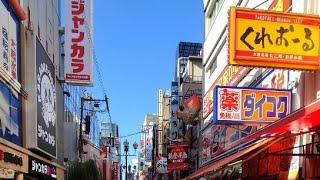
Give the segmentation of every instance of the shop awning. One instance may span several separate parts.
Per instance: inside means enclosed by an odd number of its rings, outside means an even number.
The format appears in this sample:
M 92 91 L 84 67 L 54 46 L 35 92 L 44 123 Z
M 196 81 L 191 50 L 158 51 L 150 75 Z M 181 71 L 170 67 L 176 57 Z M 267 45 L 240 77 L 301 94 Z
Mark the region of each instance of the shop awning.
M 195 172 L 188 176 L 186 179 L 194 179 L 200 177 L 200 176 L 219 169 L 228 164 L 233 162 L 237 160 L 243 156 L 249 153 L 262 147 L 266 147 L 278 141 L 273 141 L 276 139 L 274 138 L 269 138 L 267 139 L 262 139 L 250 144 L 250 146 L 236 152 L 222 159 L 215 161 L 212 163 L 199 169 Z
M 320 127 L 320 100 L 317 100 L 312 103 L 293 112 L 284 118 L 279 120 L 264 127 L 240 140 L 234 146 L 238 146 L 247 142 L 259 139 L 262 139 L 251 146 L 233 154 L 217 161 L 214 161 L 210 164 L 199 169 L 191 175 L 186 178 L 188 179 L 193 179 L 198 177 L 202 175 L 218 169 L 234 161 L 258 148 L 263 146 L 267 147 L 271 144 L 275 143 L 274 138 L 287 132 L 296 132 L 298 133 L 309 132 L 316 128 Z

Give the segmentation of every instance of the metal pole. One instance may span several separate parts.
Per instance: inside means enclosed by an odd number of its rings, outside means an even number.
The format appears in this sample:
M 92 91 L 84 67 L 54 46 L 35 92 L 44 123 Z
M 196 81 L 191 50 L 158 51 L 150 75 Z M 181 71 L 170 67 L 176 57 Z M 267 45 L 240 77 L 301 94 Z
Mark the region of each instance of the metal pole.
M 128 180 L 128 172 L 127 169 L 128 171 L 127 167 L 128 169 L 127 162 L 127 155 L 128 151 L 125 151 L 126 159 L 126 180 Z
M 82 153 L 83 149 L 81 148 L 83 148 L 82 135 L 82 125 L 83 115 L 83 111 L 84 99 L 85 98 L 81 97 L 81 107 L 80 105 L 81 110 L 80 117 L 79 132 L 79 154 L 80 162 L 82 162 Z

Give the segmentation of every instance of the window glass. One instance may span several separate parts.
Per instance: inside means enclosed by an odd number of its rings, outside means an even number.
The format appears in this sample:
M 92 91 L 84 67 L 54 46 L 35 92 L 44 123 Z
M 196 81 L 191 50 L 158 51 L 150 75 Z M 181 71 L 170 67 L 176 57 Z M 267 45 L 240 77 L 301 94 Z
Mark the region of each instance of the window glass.
M 15 97 L 14 95 L 5 84 L 0 81 L 0 137 L 1 137 L 5 139 L 18 145 L 21 145 L 21 105 L 20 98 Z

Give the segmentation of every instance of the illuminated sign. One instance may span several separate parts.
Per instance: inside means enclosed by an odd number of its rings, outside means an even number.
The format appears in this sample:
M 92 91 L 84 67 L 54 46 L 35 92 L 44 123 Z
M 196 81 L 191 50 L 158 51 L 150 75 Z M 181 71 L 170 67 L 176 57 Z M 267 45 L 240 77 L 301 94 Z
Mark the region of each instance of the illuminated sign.
M 214 123 L 226 123 L 253 122 L 257 122 L 261 123 L 266 122 L 272 122 L 279 119 L 283 118 L 291 112 L 291 91 L 285 90 L 266 89 L 248 88 L 227 87 L 217 86 L 214 90 L 214 108 L 213 119 Z
M 282 13 L 271 11 L 261 11 L 237 8 L 230 8 L 230 14 L 229 37 L 229 64 L 234 65 L 238 65 L 262 67 L 269 67 L 293 69 L 305 69 L 309 70 L 314 69 L 319 69 L 319 43 L 320 38 L 319 33 L 319 27 L 320 19 L 319 17 L 302 14 Z
M 44 162 L 38 159 L 34 158 L 30 156 L 29 157 L 29 173 L 34 175 L 38 177 L 42 177 L 44 179 L 56 179 L 56 167 L 47 163 Z

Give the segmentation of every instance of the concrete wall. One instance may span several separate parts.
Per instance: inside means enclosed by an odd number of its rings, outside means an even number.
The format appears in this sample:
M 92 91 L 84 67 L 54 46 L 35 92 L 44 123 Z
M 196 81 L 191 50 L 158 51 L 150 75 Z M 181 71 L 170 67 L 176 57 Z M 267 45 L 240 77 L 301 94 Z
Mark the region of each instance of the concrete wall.
M 25 72 L 24 76 L 25 80 L 25 86 L 28 94 L 28 98 L 26 102 L 26 131 L 29 137 L 26 141 L 27 147 L 35 146 L 36 136 L 36 102 L 36 73 L 35 75 L 36 50 L 35 45 L 36 41 L 36 37 L 38 37 L 40 41 L 54 65 L 55 65 L 56 77 L 56 112 L 57 116 L 56 125 L 57 130 L 56 133 L 57 157 L 56 161 L 62 165 L 64 156 L 63 153 L 63 137 L 64 131 L 63 129 L 64 115 L 63 105 L 64 101 L 63 89 L 62 85 L 59 81 L 59 74 L 58 74 L 60 66 L 59 61 L 60 56 L 59 49 L 60 44 L 59 37 L 59 26 L 60 22 L 59 15 L 59 0 L 48 0 L 44 1 L 34 0 L 24 0 L 22 5 L 26 13 L 31 15 L 28 19 L 24 21 L 22 27 L 23 31 L 22 40 L 22 46 L 24 55 L 24 59 L 22 59 L 24 66 L 22 66 L 22 72 Z

